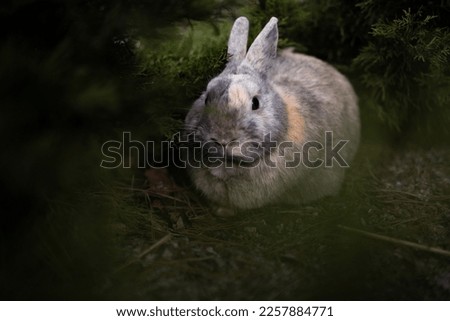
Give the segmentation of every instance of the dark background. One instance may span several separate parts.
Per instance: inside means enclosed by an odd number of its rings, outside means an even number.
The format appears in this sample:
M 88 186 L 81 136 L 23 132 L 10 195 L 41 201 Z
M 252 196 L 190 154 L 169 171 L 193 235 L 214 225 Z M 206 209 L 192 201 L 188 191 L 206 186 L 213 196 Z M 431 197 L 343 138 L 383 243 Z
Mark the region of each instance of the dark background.
M 2 138 L 0 212 L 0 299 L 264 299 L 450 299 L 449 257 L 353 234 L 337 226 L 344 225 L 450 251 L 450 194 L 449 105 L 450 5 L 448 1 L 319 0 L 225 1 L 190 0 L 186 1 L 32 1 L 4 1 L 0 6 L 0 134 Z M 247 212 L 225 223 L 211 216 L 205 201 L 191 189 L 180 171 L 145 172 L 136 168 L 107 170 L 100 167 L 102 143 L 121 139 L 123 131 L 130 131 L 134 140 L 165 141 L 179 129 L 192 101 L 202 92 L 208 80 L 221 71 L 225 63 L 227 37 L 233 20 L 243 14 L 251 20 L 251 39 L 273 15 L 279 18 L 280 48 L 289 46 L 330 62 L 350 78 L 360 98 L 362 129 L 361 149 L 340 196 L 298 208 L 270 208 Z M 161 181 L 170 187 L 170 191 L 151 188 L 153 183 Z

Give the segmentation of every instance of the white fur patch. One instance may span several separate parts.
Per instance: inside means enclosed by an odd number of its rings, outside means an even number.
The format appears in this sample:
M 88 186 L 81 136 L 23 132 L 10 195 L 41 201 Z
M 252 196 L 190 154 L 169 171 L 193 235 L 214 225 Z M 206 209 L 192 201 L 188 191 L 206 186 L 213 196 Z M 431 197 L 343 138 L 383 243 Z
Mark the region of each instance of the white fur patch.
M 231 84 L 228 90 L 228 105 L 232 107 L 239 108 L 248 104 L 249 104 L 250 98 L 250 97 L 245 87 L 239 84 Z

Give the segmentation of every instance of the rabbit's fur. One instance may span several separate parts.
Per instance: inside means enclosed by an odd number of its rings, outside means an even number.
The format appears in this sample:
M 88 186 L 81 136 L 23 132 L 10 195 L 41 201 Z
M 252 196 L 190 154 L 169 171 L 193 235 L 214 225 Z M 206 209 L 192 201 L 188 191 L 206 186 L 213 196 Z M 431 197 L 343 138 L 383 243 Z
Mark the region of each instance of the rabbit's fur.
M 333 147 L 340 140 L 348 141 L 338 152 L 348 164 L 352 160 L 359 144 L 360 126 L 357 98 L 348 80 L 331 66 L 316 58 L 296 53 L 289 49 L 277 53 L 278 30 L 276 18 L 272 18 L 257 37 L 247 52 L 248 19 L 241 17 L 234 22 L 228 44 L 228 63 L 224 71 L 209 82 L 206 90 L 193 105 L 186 118 L 185 125 L 185 135 L 194 134 L 196 140 L 204 143 L 209 142 L 203 150 L 212 146 L 222 150 L 213 155 L 220 155 L 226 159 L 233 155 L 239 160 L 253 159 L 253 163 L 240 166 L 236 162 L 213 165 L 192 166 L 189 171 L 195 186 L 208 198 L 221 207 L 229 209 L 249 209 L 276 202 L 301 203 L 311 201 L 327 195 L 336 195 L 344 178 L 345 168 L 335 162 L 330 166 L 309 167 L 302 164 L 288 169 L 285 162 L 295 159 L 294 152 L 298 156 L 307 142 L 319 142 L 325 147 L 325 131 L 333 132 Z M 269 152 L 261 147 L 267 133 L 278 148 L 282 142 L 293 142 L 282 153 L 276 147 Z M 325 159 L 325 149 L 311 148 L 308 155 L 310 160 Z M 237 143 L 252 142 L 240 150 L 231 148 Z

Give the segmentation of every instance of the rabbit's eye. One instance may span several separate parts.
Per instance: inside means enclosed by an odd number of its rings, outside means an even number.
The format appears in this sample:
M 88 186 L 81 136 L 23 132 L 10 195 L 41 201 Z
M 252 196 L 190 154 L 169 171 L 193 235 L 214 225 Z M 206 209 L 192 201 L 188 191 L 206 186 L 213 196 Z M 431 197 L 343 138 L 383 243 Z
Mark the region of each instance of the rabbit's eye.
M 252 110 L 257 110 L 259 107 L 259 100 L 255 97 L 253 97 L 252 102 Z

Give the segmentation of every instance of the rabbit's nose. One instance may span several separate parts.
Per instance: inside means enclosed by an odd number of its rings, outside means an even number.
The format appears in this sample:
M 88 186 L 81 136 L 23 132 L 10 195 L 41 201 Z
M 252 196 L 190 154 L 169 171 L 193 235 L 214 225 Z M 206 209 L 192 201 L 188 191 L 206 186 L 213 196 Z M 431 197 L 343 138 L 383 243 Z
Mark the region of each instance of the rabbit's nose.
M 238 140 L 237 138 L 231 139 L 232 140 L 226 139 L 218 139 L 214 137 L 211 137 L 210 140 L 211 141 L 218 145 L 226 146 L 226 145 L 237 142 Z

